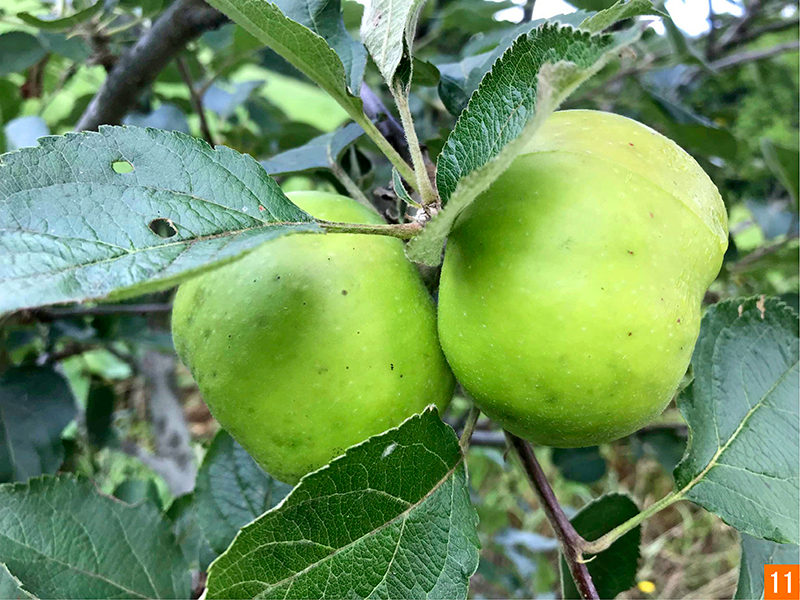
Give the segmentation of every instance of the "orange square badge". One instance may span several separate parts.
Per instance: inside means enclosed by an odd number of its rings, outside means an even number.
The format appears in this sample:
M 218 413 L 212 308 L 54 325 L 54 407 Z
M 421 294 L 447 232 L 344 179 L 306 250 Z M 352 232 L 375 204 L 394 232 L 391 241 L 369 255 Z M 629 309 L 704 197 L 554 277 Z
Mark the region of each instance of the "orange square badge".
M 795 600 L 800 599 L 800 565 L 785 565 L 764 565 L 764 600 Z

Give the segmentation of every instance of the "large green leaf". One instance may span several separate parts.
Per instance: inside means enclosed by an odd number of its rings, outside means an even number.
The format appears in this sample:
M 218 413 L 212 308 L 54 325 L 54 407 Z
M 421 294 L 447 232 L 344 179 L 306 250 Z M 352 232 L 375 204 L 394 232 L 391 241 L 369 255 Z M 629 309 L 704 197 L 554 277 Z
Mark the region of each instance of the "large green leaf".
M 234 439 L 224 430 L 218 433 L 208 451 L 199 470 L 194 495 L 198 521 L 205 537 L 212 549 L 218 554 L 223 552 L 233 540 L 239 529 L 278 504 L 291 491 L 291 486 L 278 481 L 266 474 Z
M 131 506 L 99 493 L 91 481 L 64 476 L 36 478 L 25 484 L 0 484 L 0 560 L 28 591 L 41 598 L 189 598 L 191 580 L 188 566 L 165 519 L 150 502 Z
M 741 541 L 742 551 L 738 584 L 734 598 L 738 600 L 760 599 L 764 597 L 764 566 L 772 564 L 798 564 L 800 560 L 800 548 L 793 544 L 780 544 L 752 537 L 746 534 L 741 534 Z
M 229 549 L 209 569 L 208 598 L 466 598 L 469 579 L 478 565 L 477 516 L 469 498 L 466 469 L 457 438 L 450 427 L 441 422 L 435 408 L 407 419 L 402 425 L 351 448 L 327 466 L 304 477 L 283 503 L 243 529 Z
M 587 566 L 600 598 L 614 598 L 620 593 L 635 585 L 641 541 L 641 526 L 633 529 L 617 540 L 606 550 L 592 557 L 587 557 Z M 634 517 L 639 513 L 638 507 L 627 495 L 612 493 L 601 497 L 581 509 L 571 521 L 577 532 L 588 541 L 594 541 L 617 526 Z M 580 595 L 562 556 L 561 565 L 562 598 L 580 600 Z
M 440 262 L 443 242 L 461 212 L 509 166 L 541 124 L 570 93 L 617 54 L 620 48 L 638 38 L 638 32 L 618 40 L 609 35 L 594 35 L 564 26 L 545 24 L 518 38 L 511 48 L 499 58 L 471 98 L 469 104 L 458 120 L 437 160 L 437 186 L 445 207 L 407 247 L 409 258 L 434 266 Z
M 54 472 L 60 467 L 64 457 L 61 433 L 77 414 L 75 401 L 66 380 L 52 369 L 47 367 L 24 366 L 9 368 L 0 378 L 0 482 L 24 481 L 31 477 Z
M 321 34 L 323 28 L 317 27 L 315 31 L 288 16 L 276 5 L 266 0 L 210 0 L 210 4 L 222 11 L 263 43 L 267 45 L 331 95 L 348 113 L 351 117 L 358 119 L 363 115 L 360 97 L 352 94 L 348 87 L 348 76 L 341 58 Z M 320 10 L 325 10 L 325 3 L 320 2 L 313 5 Z M 313 19 L 303 19 L 303 21 L 313 26 Z M 360 86 L 352 91 L 358 95 Z M 293 8 L 290 14 L 297 16 Z
M 692 362 L 695 380 L 679 402 L 679 406 L 692 431 L 686 454 L 674 472 L 679 495 L 700 504 L 743 533 L 778 542 L 798 543 L 800 536 L 798 518 L 800 511 L 800 452 L 798 441 L 800 425 L 798 371 L 798 315 L 777 299 L 753 299 L 722 302 L 710 308 L 704 318 Z
M 344 24 L 341 2 L 337 0 L 276 0 L 277 5 L 285 16 L 303 25 L 323 38 L 338 55 L 344 65 L 349 89 L 358 94 L 360 89 L 367 58 L 367 53 L 363 44 L 353 39 Z
M 166 288 L 193 274 L 236 257 L 270 239 L 292 232 L 320 231 L 311 217 L 292 204 L 256 160 L 225 147 L 210 148 L 206 143 L 177 132 L 125 127 L 102 127 L 100 132 L 41 138 L 39 146 L 0 156 L 0 285 L 3 291 L 0 312 L 52 303 L 100 298 L 113 294 L 133 294 Z

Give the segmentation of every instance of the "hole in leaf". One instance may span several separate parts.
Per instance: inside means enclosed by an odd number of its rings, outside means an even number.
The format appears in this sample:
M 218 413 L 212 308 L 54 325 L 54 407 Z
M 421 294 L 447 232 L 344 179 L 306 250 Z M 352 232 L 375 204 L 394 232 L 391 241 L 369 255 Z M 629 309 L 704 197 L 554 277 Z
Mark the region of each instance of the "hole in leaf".
M 158 218 L 151 221 L 148 226 L 155 234 L 162 238 L 170 238 L 174 236 L 178 233 L 177 229 L 170 219 L 162 218 Z
M 112 162 L 112 168 L 116 173 L 123 174 L 129 173 L 133 171 L 133 166 L 130 162 L 123 160 L 120 160 Z

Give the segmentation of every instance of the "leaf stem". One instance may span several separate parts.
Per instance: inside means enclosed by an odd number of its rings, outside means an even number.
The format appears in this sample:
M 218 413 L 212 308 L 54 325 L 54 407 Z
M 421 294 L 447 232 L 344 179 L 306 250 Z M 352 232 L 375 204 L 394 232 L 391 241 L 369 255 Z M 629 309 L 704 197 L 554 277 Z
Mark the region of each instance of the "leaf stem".
M 334 222 L 318 220 L 317 222 L 320 227 L 328 233 L 340 233 L 359 234 L 380 235 L 404 239 L 410 239 L 416 236 L 422 229 L 422 225 L 416 222 L 400 224 L 370 224 Z
M 461 448 L 462 454 L 466 455 L 470 442 L 471 438 L 480 415 L 480 409 L 473 404 L 470 408 L 459 442 Z
M 683 490 L 679 492 L 671 492 L 660 500 L 627 521 L 618 526 L 596 540 L 591 542 L 585 541 L 582 546 L 582 551 L 587 554 L 597 554 L 607 549 L 618 539 L 654 515 L 682 498 Z
M 433 206 L 439 201 L 430 180 L 414 126 L 407 95 L 400 89 L 393 89 L 393 94 L 407 140 L 416 180 L 416 188 L 422 199 L 423 206 Z M 406 175 L 401 172 L 402 177 L 409 181 Z
M 571 575 L 582 598 L 594 600 L 600 598 L 593 582 L 591 576 L 582 556 L 582 550 L 587 542 L 577 533 L 558 502 L 553 491 L 540 466 L 532 448 L 528 442 L 506 431 L 505 434 L 509 444 L 513 448 L 519 459 L 534 491 L 559 541 L 562 553 L 569 567 Z
M 416 183 L 414 171 L 389 142 L 366 115 L 362 112 L 348 111 L 355 122 L 359 124 L 387 158 L 403 177 L 407 181 L 416 187 Z
M 377 212 L 376 208 L 372 204 L 368 199 L 364 193 L 347 173 L 343 167 L 333 158 L 330 163 L 330 170 L 337 179 L 346 189 L 350 196 L 364 206 L 371 209 L 372 211 Z

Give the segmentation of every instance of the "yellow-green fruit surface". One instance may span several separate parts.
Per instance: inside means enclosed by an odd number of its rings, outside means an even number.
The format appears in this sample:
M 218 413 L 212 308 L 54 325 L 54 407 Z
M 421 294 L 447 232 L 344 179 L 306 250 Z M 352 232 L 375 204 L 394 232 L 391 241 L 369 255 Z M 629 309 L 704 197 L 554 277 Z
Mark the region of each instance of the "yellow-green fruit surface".
M 616 115 L 592 111 L 563 111 L 549 118 L 506 172 L 461 215 L 447 243 L 439 293 L 439 330 L 442 347 L 457 378 L 488 416 L 513 433 L 537 443 L 560 447 L 581 447 L 615 440 L 640 428 L 662 412 L 685 374 L 699 331 L 702 297 L 719 270 L 727 244 L 727 216 L 717 189 L 695 161 L 673 142 L 638 122 Z
M 401 240 L 385 237 L 349 234 L 298 234 L 269 241 L 241 259 L 182 284 L 177 294 L 173 314 L 173 337 L 178 354 L 191 371 L 215 418 L 272 476 L 290 483 L 327 463 L 346 449 L 396 425 L 433 403 L 443 410 L 452 396 L 454 381 L 438 343 L 434 306 L 414 266 L 405 258 Z M 376 215 L 347 197 L 318 192 L 289 193 L 292 202 L 319 219 L 357 223 L 381 223 Z

